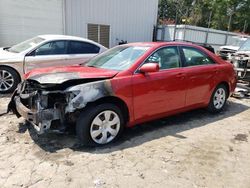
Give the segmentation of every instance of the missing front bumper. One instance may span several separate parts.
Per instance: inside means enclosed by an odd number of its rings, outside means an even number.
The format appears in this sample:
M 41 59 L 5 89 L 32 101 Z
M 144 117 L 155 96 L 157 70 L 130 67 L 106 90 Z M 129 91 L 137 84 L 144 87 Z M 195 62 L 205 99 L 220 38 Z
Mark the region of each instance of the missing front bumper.
M 33 125 L 38 134 L 42 134 L 49 130 L 51 126 L 52 121 L 61 119 L 60 118 L 60 110 L 58 109 L 54 109 L 36 110 L 32 110 L 28 108 L 23 104 L 22 105 L 21 99 L 19 96 L 15 96 L 13 100 L 14 100 L 15 109 L 18 114 L 16 115 L 19 117 L 21 116 Z

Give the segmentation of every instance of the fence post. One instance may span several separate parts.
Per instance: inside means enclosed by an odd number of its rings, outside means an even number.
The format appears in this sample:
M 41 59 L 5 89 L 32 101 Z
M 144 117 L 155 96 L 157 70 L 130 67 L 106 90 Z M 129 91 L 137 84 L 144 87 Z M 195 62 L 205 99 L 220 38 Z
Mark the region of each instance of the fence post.
M 206 33 L 205 44 L 207 44 L 208 40 L 209 31 L 211 22 L 212 15 L 212 11 L 211 11 L 209 16 L 208 25 Z
M 205 44 L 207 44 L 208 40 L 208 36 L 209 32 L 208 30 L 206 31 Z
M 227 33 L 225 38 L 225 42 L 224 45 L 227 45 L 228 37 L 228 33 Z
M 183 41 L 185 41 L 186 35 L 186 22 L 184 26 Z
M 153 42 L 157 41 L 157 40 L 158 26 L 154 25 L 153 30 L 153 35 L 152 40 Z
M 165 32 L 166 26 L 164 26 L 166 25 L 162 26 L 162 31 L 161 40 L 164 41 L 165 39 Z
M 175 23 L 174 30 L 173 41 L 175 41 L 176 35 L 177 25 Z

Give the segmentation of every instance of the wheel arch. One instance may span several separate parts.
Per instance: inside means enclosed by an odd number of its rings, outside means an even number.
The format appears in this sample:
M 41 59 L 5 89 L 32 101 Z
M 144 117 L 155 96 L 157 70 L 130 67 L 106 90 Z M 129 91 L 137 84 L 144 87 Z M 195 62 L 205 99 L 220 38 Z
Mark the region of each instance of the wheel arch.
M 94 105 L 97 105 L 106 103 L 110 103 L 114 104 L 118 107 L 119 107 L 122 112 L 123 115 L 124 113 L 124 117 L 125 123 L 129 122 L 130 119 L 128 106 L 127 105 L 121 98 L 114 96 L 106 96 L 101 98 L 100 98 L 95 101 L 87 103 L 86 107 Z
M 216 85 L 217 88 L 219 85 L 224 85 L 226 87 L 227 91 L 227 99 L 230 95 L 230 86 L 228 82 L 224 81 L 221 82 Z

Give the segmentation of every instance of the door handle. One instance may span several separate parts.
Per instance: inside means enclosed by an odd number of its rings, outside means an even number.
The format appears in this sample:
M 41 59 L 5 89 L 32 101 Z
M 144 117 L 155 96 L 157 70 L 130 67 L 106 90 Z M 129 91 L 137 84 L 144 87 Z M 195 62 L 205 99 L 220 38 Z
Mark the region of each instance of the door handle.
M 185 78 L 185 74 L 182 73 L 178 73 L 176 76 L 176 78 L 179 78 L 184 79 Z

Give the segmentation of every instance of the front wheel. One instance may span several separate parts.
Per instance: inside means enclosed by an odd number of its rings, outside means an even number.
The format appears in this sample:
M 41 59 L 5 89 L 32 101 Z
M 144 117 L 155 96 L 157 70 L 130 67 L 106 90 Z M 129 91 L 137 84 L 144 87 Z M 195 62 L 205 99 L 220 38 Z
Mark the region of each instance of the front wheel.
M 208 110 L 213 113 L 216 113 L 222 111 L 226 103 L 228 96 L 228 91 L 224 84 L 223 86 L 222 84 L 220 85 L 218 85 L 214 91 L 211 97 L 210 102 L 208 106 Z
M 121 111 L 116 105 L 110 104 L 101 104 L 96 106 L 92 106 L 84 110 L 80 115 L 80 116 L 77 121 L 76 126 L 76 133 L 79 140 L 81 144 L 91 146 L 105 145 L 110 143 L 116 140 L 120 135 L 123 129 L 124 125 L 124 120 Z

